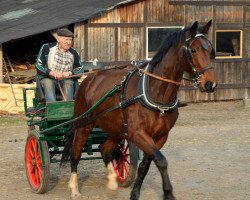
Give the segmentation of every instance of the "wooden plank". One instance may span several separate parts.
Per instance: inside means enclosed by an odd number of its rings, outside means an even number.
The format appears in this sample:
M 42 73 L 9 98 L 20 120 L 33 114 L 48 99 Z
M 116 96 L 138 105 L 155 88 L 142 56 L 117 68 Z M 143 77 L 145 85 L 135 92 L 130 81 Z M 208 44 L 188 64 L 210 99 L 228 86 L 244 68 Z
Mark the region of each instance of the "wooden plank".
M 142 23 L 144 18 L 143 13 L 144 13 L 143 8 L 144 10 L 144 2 L 142 1 L 137 1 L 139 2 L 129 4 L 122 6 L 117 9 L 117 22 L 120 23 Z
M 248 63 L 249 61 L 250 63 L 250 27 L 246 27 L 248 28 L 245 28 L 245 57 L 249 59 Z
M 86 20 L 86 23 L 84 25 L 84 60 L 87 61 L 88 59 L 88 23 Z
M 143 48 L 143 43 L 145 40 L 143 36 L 144 34 L 144 28 L 119 28 L 118 31 L 118 60 L 121 61 L 129 61 L 133 60 L 144 59 L 143 51 L 144 52 Z
M 246 21 L 245 19 L 246 23 L 250 23 L 250 6 L 245 6 L 246 12 Z
M 91 27 L 93 28 L 88 28 L 88 33 L 89 37 L 88 42 L 88 56 L 89 60 L 93 59 L 91 60 L 97 59 L 102 62 L 115 61 L 115 28 L 95 28 Z
M 233 30 L 231 29 L 237 30 L 241 30 L 243 26 L 243 23 L 217 23 L 216 25 L 216 29 L 229 30 Z
M 0 83 L 3 83 L 3 54 L 2 45 L 0 45 Z
M 77 23 L 75 24 L 74 25 L 74 47 L 77 51 L 79 54 L 81 50 L 81 44 L 80 40 L 81 36 L 81 30 L 80 32 L 81 23 Z

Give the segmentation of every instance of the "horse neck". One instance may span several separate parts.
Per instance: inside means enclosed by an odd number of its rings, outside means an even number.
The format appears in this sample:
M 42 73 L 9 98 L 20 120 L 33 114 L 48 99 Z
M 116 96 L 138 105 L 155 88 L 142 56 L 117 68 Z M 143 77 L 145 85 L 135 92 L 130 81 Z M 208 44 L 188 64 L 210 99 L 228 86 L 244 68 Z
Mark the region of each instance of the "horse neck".
M 179 50 L 177 49 L 170 49 L 168 53 L 163 57 L 162 61 L 155 66 L 152 73 L 161 77 L 172 80 L 180 82 L 182 77 L 183 73 L 180 68 L 180 63 Z M 168 103 L 174 101 L 179 87 L 176 84 L 170 83 L 163 81 L 157 80 L 154 78 L 150 78 L 149 80 L 149 84 L 150 90 L 149 88 L 151 98 L 160 103 Z

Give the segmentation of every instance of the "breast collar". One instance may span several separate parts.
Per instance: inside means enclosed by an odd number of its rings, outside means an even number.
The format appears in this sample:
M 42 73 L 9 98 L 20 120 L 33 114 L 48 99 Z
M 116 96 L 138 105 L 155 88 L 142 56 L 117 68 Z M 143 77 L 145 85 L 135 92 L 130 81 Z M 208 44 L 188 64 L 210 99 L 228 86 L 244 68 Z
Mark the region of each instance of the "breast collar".
M 150 109 L 160 111 L 162 115 L 163 114 L 166 112 L 172 112 L 176 110 L 177 110 L 179 101 L 177 95 L 176 96 L 174 101 L 169 103 L 164 104 L 154 101 L 149 95 L 149 79 L 147 75 L 146 74 L 142 74 L 138 85 L 138 95 L 141 95 L 140 102 L 141 104 Z M 151 72 L 153 67 L 149 64 L 145 67 L 145 71 Z

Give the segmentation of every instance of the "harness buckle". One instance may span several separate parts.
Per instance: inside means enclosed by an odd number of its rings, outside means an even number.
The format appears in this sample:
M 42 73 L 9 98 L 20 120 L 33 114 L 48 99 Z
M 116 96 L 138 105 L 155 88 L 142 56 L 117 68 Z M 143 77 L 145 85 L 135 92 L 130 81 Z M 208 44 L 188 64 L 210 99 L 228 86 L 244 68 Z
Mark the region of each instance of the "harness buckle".
M 160 115 L 161 117 L 165 115 L 165 111 L 170 110 L 168 109 L 160 109 L 159 107 L 160 113 Z
M 199 78 L 200 76 L 196 79 L 195 80 L 193 86 L 196 90 L 199 86 L 200 82 Z
M 144 75 L 143 74 L 140 69 L 138 70 L 139 76 L 140 76 Z

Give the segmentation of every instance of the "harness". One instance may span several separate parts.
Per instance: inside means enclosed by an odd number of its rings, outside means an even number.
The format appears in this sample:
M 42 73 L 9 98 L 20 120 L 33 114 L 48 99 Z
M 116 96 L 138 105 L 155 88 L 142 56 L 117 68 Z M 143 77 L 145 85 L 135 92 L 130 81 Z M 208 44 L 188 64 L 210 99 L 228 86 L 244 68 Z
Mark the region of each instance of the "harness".
M 177 94 L 174 101 L 170 103 L 164 104 L 162 104 L 153 100 L 149 95 L 149 76 L 144 73 L 143 73 L 140 79 L 138 86 L 138 93 L 142 95 L 142 96 L 140 99 L 141 104 L 150 109 L 160 111 L 162 115 L 163 114 L 168 111 L 173 111 L 177 109 L 178 103 L 179 102 L 177 96 Z M 151 72 L 153 68 L 152 65 L 148 64 L 145 69 L 146 72 Z

